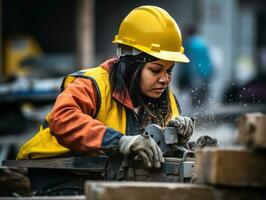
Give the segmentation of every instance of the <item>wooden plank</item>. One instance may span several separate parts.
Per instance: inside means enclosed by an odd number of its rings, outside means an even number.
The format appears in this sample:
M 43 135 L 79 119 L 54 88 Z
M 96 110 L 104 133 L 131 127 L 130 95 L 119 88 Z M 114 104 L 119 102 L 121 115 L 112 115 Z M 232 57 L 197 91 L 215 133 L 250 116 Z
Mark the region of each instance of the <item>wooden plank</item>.
M 251 186 L 266 187 L 266 172 L 265 168 L 266 164 L 266 154 L 262 153 L 253 152 L 243 149 L 222 149 L 206 148 L 201 151 L 197 151 L 196 154 L 195 175 L 197 178 L 197 182 L 200 183 L 220 185 L 231 186 Z
M 7 160 L 2 162 L 3 167 L 4 166 L 11 167 L 16 167 L 37 168 L 43 168 L 62 169 L 82 169 L 90 171 L 104 171 L 107 164 L 108 158 L 107 156 L 94 157 L 84 156 L 79 156 L 77 157 L 71 157 L 51 158 L 42 159 L 28 160 Z
M 176 199 L 189 200 L 193 199 L 202 200 L 214 200 L 214 195 L 212 192 L 212 188 L 207 186 L 203 186 L 188 184 L 167 183 L 135 182 L 86 182 L 85 189 L 85 193 L 87 197 L 87 200 L 131 200 L 135 199 L 140 200 L 146 200 L 150 199 L 154 200 L 169 199 Z
M 85 192 L 87 200 L 131 200 L 135 199 L 140 200 L 146 200 L 150 199 L 155 200 L 167 199 L 171 200 L 175 199 L 190 200 L 202 200 L 200 199 L 209 200 L 234 200 L 238 199 L 245 200 L 257 200 L 266 199 L 266 190 L 262 188 L 229 187 L 225 188 L 218 187 L 214 187 L 203 185 L 190 184 L 149 182 L 96 182 L 88 181 L 85 185 Z
M 261 149 L 266 149 L 266 116 L 261 113 L 254 113 L 250 114 L 242 115 L 239 120 L 239 130 L 238 139 L 239 143 L 243 144 L 249 148 L 252 149 L 258 149 L 263 148 Z

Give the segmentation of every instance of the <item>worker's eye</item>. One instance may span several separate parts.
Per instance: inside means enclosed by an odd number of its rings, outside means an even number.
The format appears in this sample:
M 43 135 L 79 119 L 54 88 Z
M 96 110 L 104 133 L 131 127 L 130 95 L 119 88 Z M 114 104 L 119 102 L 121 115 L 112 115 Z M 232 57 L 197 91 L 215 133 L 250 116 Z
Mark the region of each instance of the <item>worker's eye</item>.
M 151 69 L 152 73 L 156 74 L 160 73 L 161 70 L 156 68 L 151 68 L 150 71 Z

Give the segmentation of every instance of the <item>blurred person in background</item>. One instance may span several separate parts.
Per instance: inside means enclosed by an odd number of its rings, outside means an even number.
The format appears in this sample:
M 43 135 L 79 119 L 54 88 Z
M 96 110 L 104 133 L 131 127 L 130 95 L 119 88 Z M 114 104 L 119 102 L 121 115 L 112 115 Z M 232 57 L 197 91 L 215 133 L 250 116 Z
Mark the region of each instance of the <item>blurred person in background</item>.
M 190 58 L 190 62 L 186 64 L 179 68 L 178 79 L 178 85 L 181 90 L 187 90 L 189 91 L 192 107 L 197 109 L 208 104 L 209 89 L 210 87 L 209 85 L 212 77 L 213 77 L 214 68 L 212 60 L 211 60 L 207 44 L 203 39 L 198 33 L 196 27 L 191 25 L 186 28 L 186 33 L 184 39 L 184 47 L 186 51 L 187 56 Z
M 118 33 L 115 37 L 113 43 L 118 44 L 117 51 L 117 57 L 106 61 L 102 64 L 95 68 L 87 69 L 71 74 L 65 78 L 62 84 L 62 92 L 57 98 L 52 110 L 46 117 L 37 134 L 23 145 L 17 155 L 17 159 L 33 159 L 73 155 L 77 153 L 93 156 L 106 154 L 111 155 L 119 154 L 125 156 L 132 154 L 139 154 L 147 168 L 160 168 L 164 158 L 158 146 L 152 138 L 142 134 L 145 127 L 149 124 L 154 123 L 162 127 L 176 125 L 180 145 L 186 145 L 193 131 L 194 121 L 190 118 L 182 115 L 178 102 L 168 86 L 171 80 L 171 75 L 175 62 L 189 62 L 189 59 L 185 56 L 182 44 L 181 33 L 178 26 L 172 17 L 163 9 L 153 6 L 141 6 L 131 11 L 122 22 Z M 61 184 L 71 184 L 61 180 L 68 175 L 48 173 L 35 176 L 49 179 L 50 186 L 57 185 L 57 192 Z M 83 189 L 83 183 L 75 182 L 75 188 Z M 48 187 L 43 179 L 39 183 L 43 189 Z

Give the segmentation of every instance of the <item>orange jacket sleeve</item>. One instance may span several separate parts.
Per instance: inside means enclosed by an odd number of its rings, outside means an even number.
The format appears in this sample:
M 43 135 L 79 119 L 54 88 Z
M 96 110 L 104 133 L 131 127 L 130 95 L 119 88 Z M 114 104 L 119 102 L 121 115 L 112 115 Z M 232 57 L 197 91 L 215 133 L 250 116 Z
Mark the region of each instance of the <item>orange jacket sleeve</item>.
M 74 151 L 87 152 L 87 153 L 99 150 L 102 146 L 105 135 L 112 135 L 111 139 L 116 141 L 117 144 L 122 134 L 116 132 L 117 137 L 114 138 L 113 132 L 115 132 L 114 130 L 108 131 L 109 129 L 101 122 L 93 118 L 96 111 L 97 99 L 97 92 L 93 82 L 91 80 L 83 78 L 77 78 L 74 82 L 69 84 L 62 93 L 58 96 L 54 105 L 50 116 L 49 125 L 51 132 L 57 139 L 60 144 Z M 109 138 L 110 141 L 110 137 L 105 137 Z

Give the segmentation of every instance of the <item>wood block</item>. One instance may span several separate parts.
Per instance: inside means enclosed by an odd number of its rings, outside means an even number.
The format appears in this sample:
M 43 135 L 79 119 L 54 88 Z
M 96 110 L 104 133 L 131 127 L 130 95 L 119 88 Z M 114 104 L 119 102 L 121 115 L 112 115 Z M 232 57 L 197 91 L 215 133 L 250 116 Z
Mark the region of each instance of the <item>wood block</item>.
M 198 183 L 203 183 L 220 185 L 233 186 L 251 186 L 266 187 L 266 153 L 261 153 L 253 152 L 243 149 L 224 149 L 206 148 L 201 151 L 197 151 L 196 154 L 195 175 Z
M 224 188 L 218 187 L 214 187 L 203 185 L 190 184 L 172 183 L 139 182 L 94 182 L 88 181 L 85 186 L 85 193 L 88 200 L 150 200 L 148 199 L 157 200 L 174 200 L 172 199 L 193 200 L 191 199 L 200 200 L 202 199 L 207 200 L 251 200 L 249 199 L 256 200 L 266 199 L 266 190 L 261 188 L 229 187 Z
M 78 156 L 74 157 L 69 157 L 47 158 L 42 159 L 26 160 L 5 160 L 2 162 L 2 166 L 13 167 L 35 168 L 57 169 L 64 169 L 81 170 L 79 169 L 95 172 L 99 172 L 104 171 L 108 161 L 108 157 L 106 156 L 93 157 L 85 156 Z
M 253 149 L 258 149 L 263 148 L 261 149 L 266 149 L 266 115 L 264 115 L 260 113 L 254 113 L 250 114 L 242 115 L 239 120 L 239 130 L 238 139 L 239 143 L 246 145 L 248 148 Z
M 193 199 L 202 200 L 214 200 L 214 195 L 211 187 L 198 185 L 189 184 L 171 183 L 165 183 L 143 182 L 92 182 L 88 181 L 85 186 L 85 193 L 87 197 L 87 200 L 148 200 L 153 200 L 170 199 L 168 200 L 176 199 L 189 200 Z

